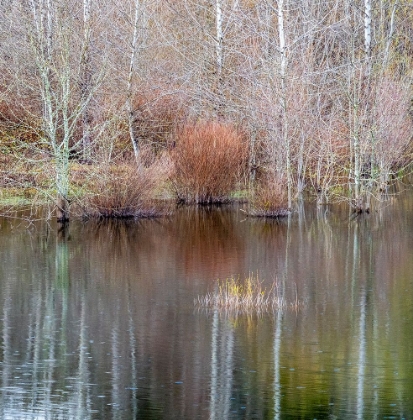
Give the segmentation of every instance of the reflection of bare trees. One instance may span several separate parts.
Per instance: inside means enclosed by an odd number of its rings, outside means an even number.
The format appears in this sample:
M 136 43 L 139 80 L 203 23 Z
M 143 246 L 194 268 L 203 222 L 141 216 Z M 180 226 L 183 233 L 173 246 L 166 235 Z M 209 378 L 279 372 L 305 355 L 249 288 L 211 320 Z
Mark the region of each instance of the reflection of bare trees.
M 89 390 L 90 386 L 90 378 L 88 362 L 88 354 L 87 326 L 85 300 L 82 295 L 81 303 L 80 322 L 78 356 L 78 370 L 74 382 L 74 389 L 73 396 L 75 409 L 74 412 L 74 418 L 81 418 L 85 419 L 90 418 L 91 404 L 90 394 Z
M 22 255 L 18 258 L 23 265 L 22 270 L 4 278 L 3 298 L 3 348 L 2 417 L 26 418 L 51 417 L 51 413 L 68 417 L 90 419 L 89 376 L 87 363 L 86 324 L 86 315 L 84 301 L 81 306 L 78 342 L 78 350 L 71 353 L 70 349 L 77 332 L 67 328 L 68 318 L 68 290 L 70 286 L 69 265 L 69 249 L 66 235 L 60 235 L 54 242 L 47 237 L 28 237 L 31 246 L 18 248 Z M 73 363 L 72 354 L 78 354 L 77 362 Z M 48 252 L 38 253 L 39 246 Z M 71 369 L 77 366 L 77 372 Z M 35 243 L 40 239 L 40 244 Z
M 276 315 L 274 341 L 274 420 L 279 420 L 281 415 L 281 372 L 280 367 L 281 353 L 281 339 L 282 323 L 283 311 L 277 311 Z
M 366 299 L 366 291 L 364 287 L 361 289 L 360 308 L 359 335 L 359 350 L 358 365 L 357 404 L 356 408 L 357 414 L 357 418 L 361 419 L 365 418 L 364 407 L 364 397 L 365 399 L 364 390 L 365 373 L 366 355 L 366 308 L 367 304 Z
M 241 222 L 222 208 L 215 213 L 202 208 L 193 214 L 184 209 L 176 220 L 144 221 L 127 225 L 71 225 L 69 234 L 57 238 L 38 234 L 5 235 L 0 245 L 1 376 L 0 417 L 13 414 L 71 416 L 75 418 L 93 418 L 96 412 L 113 419 L 158 416 L 172 418 L 230 418 L 242 405 L 246 418 L 282 417 L 297 412 L 297 395 L 309 405 L 300 413 L 303 418 L 336 415 L 340 409 L 362 419 L 376 413 L 380 418 L 382 401 L 393 400 L 402 406 L 410 392 L 406 384 L 413 371 L 406 361 L 411 360 L 412 341 L 409 327 L 411 304 L 404 290 L 411 290 L 413 238 L 392 224 L 386 211 L 349 220 L 346 214 L 339 217 L 319 211 L 316 215 L 302 214 L 299 221 L 282 224 L 248 219 Z M 194 311 L 193 298 L 209 287 L 206 280 L 218 278 L 227 271 L 234 276 L 244 271 L 259 272 L 260 277 L 271 281 L 276 277 L 283 296 L 290 302 L 297 296 L 307 304 L 296 312 L 284 311 L 272 315 L 231 318 L 215 312 L 207 314 Z M 405 206 L 400 214 L 393 210 L 390 217 L 406 218 L 406 232 L 413 228 Z M 323 408 L 315 414 L 304 410 L 315 405 Z M 396 380 L 393 372 L 398 372 L 402 380 Z
M 121 386 L 120 388 L 121 380 L 121 367 L 122 363 L 120 349 L 119 327 L 120 329 L 118 311 L 119 310 L 115 310 L 115 318 L 112 325 L 111 344 L 111 359 L 112 363 L 111 370 L 111 385 L 112 383 L 111 401 L 113 417 L 111 417 L 115 420 L 119 417 L 119 407 L 121 407 Z M 120 305 L 118 301 L 116 306 Z
M 2 415 L 1 417 L 5 417 L 6 412 L 7 394 L 7 390 L 9 386 L 11 373 L 11 356 L 10 333 L 10 314 L 12 306 L 11 303 L 10 288 L 7 284 L 4 289 L 5 293 L 4 295 L 3 312 L 2 346 L 3 354 L 2 385 L 3 391 L 1 394 L 1 404 L 0 408 Z
M 128 321 L 129 343 L 131 370 L 131 404 L 132 418 L 136 419 L 138 414 L 138 402 L 137 398 L 138 394 L 138 375 L 137 356 L 138 358 L 137 349 L 137 343 L 135 322 L 133 314 L 131 310 L 131 296 L 129 293 L 129 298 L 127 303 L 128 315 Z
M 226 316 L 222 317 L 219 315 L 218 310 L 215 310 L 213 315 L 212 324 L 211 359 L 211 373 L 210 420 L 223 420 L 229 418 L 233 380 L 232 376 L 233 366 L 234 329 Z

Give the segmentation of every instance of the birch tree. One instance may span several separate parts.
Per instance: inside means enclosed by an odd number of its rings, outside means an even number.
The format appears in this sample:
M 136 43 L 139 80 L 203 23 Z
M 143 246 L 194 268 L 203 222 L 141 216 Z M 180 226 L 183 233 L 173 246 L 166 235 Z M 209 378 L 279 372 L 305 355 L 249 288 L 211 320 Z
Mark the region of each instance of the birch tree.
M 75 69 L 82 69 L 82 63 L 86 64 L 83 57 L 77 58 L 78 52 L 74 47 L 76 43 L 74 22 L 71 16 L 70 4 L 49 0 L 29 0 L 28 7 L 27 33 L 33 58 L 37 68 L 38 80 L 37 90 L 43 107 L 42 118 L 43 126 L 40 143 L 50 148 L 52 158 L 54 162 L 56 195 L 55 199 L 57 214 L 57 220 L 63 222 L 69 220 L 69 156 L 72 148 L 77 148 L 76 144 L 72 144 L 77 124 L 84 114 L 94 91 L 89 86 L 87 92 L 78 93 Z M 95 80 L 96 87 L 99 82 Z
M 135 118 L 133 106 L 133 102 L 134 86 L 133 81 L 136 69 L 136 61 L 139 48 L 138 40 L 139 34 L 139 27 L 141 19 L 142 5 L 143 0 L 135 0 L 134 7 L 133 31 L 128 75 L 127 86 L 127 102 L 128 122 L 130 138 L 134 152 L 136 162 L 139 163 L 139 141 L 137 137 L 135 127 L 134 129 Z
M 366 85 L 369 81 L 370 74 L 369 70 L 371 46 L 371 16 L 369 0 L 365 0 L 364 5 L 363 13 L 358 13 L 357 9 L 351 6 L 350 2 L 346 3 L 347 11 L 345 14 L 350 42 L 349 43 L 346 87 L 348 98 L 348 110 L 347 114 L 349 123 L 350 151 L 350 165 L 349 174 L 350 190 L 352 193 L 352 205 L 357 212 L 364 212 L 367 208 L 367 195 L 365 178 L 362 177 L 362 172 L 364 168 L 365 156 L 365 142 L 362 143 L 368 116 L 367 107 L 367 102 L 363 100 L 363 94 L 367 92 Z M 358 47 L 359 41 L 358 36 L 364 24 L 364 39 L 363 54 L 359 54 Z
M 88 98 L 91 93 L 92 73 L 90 53 L 91 45 L 91 0 L 83 0 L 83 45 L 80 65 L 81 67 L 81 94 L 82 98 Z M 91 124 L 90 105 L 89 101 L 86 101 L 82 114 L 82 132 L 83 160 L 86 162 L 90 162 L 91 156 L 90 157 L 91 139 Z
M 222 84 L 223 56 L 223 46 L 222 9 L 221 0 L 215 0 L 215 13 L 216 33 L 214 41 L 215 41 L 216 63 L 216 74 L 217 94 L 218 98 L 217 101 L 217 105 L 215 111 L 217 115 L 222 114 L 220 110 L 223 105 L 223 88 Z
M 283 142 L 285 146 L 286 156 L 286 171 L 287 183 L 288 207 L 292 208 L 292 184 L 291 161 L 290 139 L 288 135 L 287 104 L 287 99 L 286 84 L 288 60 L 287 53 L 287 48 L 285 36 L 285 30 L 284 25 L 285 21 L 284 14 L 284 0 L 277 0 L 277 18 L 279 38 L 279 48 L 280 58 L 279 71 L 281 86 L 281 126 Z
M 380 196 L 382 192 L 386 191 L 390 176 L 397 176 L 397 172 L 403 165 L 403 156 L 409 148 L 412 130 L 412 123 L 408 114 L 409 100 L 405 95 L 409 88 L 404 77 L 389 73 L 388 67 L 391 50 L 391 42 L 395 28 L 395 16 L 397 12 L 398 2 L 387 3 L 386 8 L 382 5 L 375 5 L 369 0 L 363 0 L 363 14 L 354 9 L 353 15 L 355 24 L 352 35 L 353 43 L 350 57 L 349 78 L 350 106 L 349 110 L 351 163 L 350 180 L 354 207 L 357 212 L 369 212 L 371 205 L 371 200 Z M 357 19 L 359 27 L 363 22 L 363 54 L 357 55 Z M 373 46 L 373 34 L 376 41 Z

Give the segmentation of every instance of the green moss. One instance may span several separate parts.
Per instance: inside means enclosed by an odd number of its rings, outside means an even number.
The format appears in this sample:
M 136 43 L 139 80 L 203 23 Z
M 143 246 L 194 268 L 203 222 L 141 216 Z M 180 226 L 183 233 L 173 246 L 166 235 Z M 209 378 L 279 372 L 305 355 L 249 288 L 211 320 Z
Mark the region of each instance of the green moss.
M 31 187 L 26 187 L 18 188 L 14 187 L 12 188 L 0 188 L 0 207 L 17 207 L 31 205 L 35 203 L 40 205 L 46 203 L 47 199 L 47 194 L 40 192 L 37 188 Z
M 247 189 L 236 189 L 238 190 L 234 190 L 230 195 L 230 198 L 237 200 L 247 200 L 249 196 L 248 191 Z

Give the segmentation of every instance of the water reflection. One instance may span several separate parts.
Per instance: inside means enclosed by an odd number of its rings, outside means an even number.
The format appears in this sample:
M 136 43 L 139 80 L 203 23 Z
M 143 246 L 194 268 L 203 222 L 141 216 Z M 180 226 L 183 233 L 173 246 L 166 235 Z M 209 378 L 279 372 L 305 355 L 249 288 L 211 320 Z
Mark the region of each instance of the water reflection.
M 411 298 L 413 291 L 413 212 L 412 197 L 375 214 L 350 220 L 346 212 L 331 210 L 304 211 L 298 216 L 284 222 L 246 219 L 237 211 L 201 209 L 191 212 L 186 208 L 173 219 L 124 223 L 73 223 L 58 235 L 46 225 L 26 226 L 0 220 L 1 391 L 0 418 L 122 419 L 139 418 L 187 419 L 290 418 L 382 418 L 386 416 L 412 417 L 413 346 Z M 280 293 L 289 303 L 298 299 L 306 304 L 298 310 L 238 317 L 215 311 L 208 313 L 194 311 L 193 298 L 210 290 L 217 279 L 251 273 L 257 273 L 266 285 L 277 279 Z
M 362 288 L 361 293 L 360 310 L 359 333 L 359 346 L 358 369 L 358 374 L 357 397 L 357 419 L 364 419 L 364 385 L 365 375 L 366 353 L 366 304 L 367 306 L 366 297 L 366 292 L 364 288 Z
M 275 326 L 274 343 L 274 420 L 279 420 L 281 417 L 281 368 L 280 364 L 281 356 L 281 343 L 282 325 L 282 321 L 283 311 L 277 311 L 276 318 Z
M 229 419 L 231 401 L 233 376 L 232 375 L 233 370 L 234 330 L 227 316 L 221 318 L 217 309 L 213 313 L 212 327 L 211 356 L 211 375 L 210 408 L 210 420 L 221 419 Z

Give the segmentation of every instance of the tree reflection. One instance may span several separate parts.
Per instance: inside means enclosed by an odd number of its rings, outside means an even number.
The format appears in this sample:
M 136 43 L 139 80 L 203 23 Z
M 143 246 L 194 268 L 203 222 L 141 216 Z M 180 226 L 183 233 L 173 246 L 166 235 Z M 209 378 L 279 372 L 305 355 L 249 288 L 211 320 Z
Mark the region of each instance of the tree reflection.
M 136 339 L 135 322 L 131 306 L 131 293 L 129 289 L 127 306 L 128 316 L 128 322 L 129 344 L 130 349 L 131 371 L 131 404 L 132 418 L 137 420 L 138 416 L 138 381 L 137 368 L 138 370 L 137 361 L 137 346 Z M 128 287 L 130 290 L 130 283 Z
M 74 386 L 73 399 L 75 402 L 74 418 L 79 419 L 86 419 L 91 418 L 90 415 L 91 405 L 89 389 L 90 383 L 87 358 L 88 352 L 87 328 L 86 319 L 86 304 L 84 295 L 82 295 L 81 302 L 80 322 L 78 356 L 78 370 Z
M 120 418 L 120 413 L 119 409 L 121 406 L 121 363 L 122 363 L 120 350 L 119 327 L 120 329 L 119 321 L 119 302 L 117 302 L 117 309 L 114 315 L 111 338 L 111 347 L 112 369 L 111 375 L 112 375 L 111 381 L 112 387 L 111 397 L 112 413 L 112 418 L 115 420 Z
M 42 235 L 8 235 L 0 244 L 0 300 L 2 348 L 0 418 L 95 418 L 212 418 L 325 418 L 329 416 L 363 418 L 393 416 L 408 417 L 413 410 L 410 400 L 413 345 L 411 330 L 411 285 L 413 237 L 413 219 L 400 215 L 408 223 L 403 231 L 391 224 L 386 213 L 355 218 L 302 214 L 299 220 L 280 222 L 248 219 L 237 225 L 235 218 L 220 210 L 217 216 L 200 210 L 187 221 L 179 218 L 180 228 L 166 221 L 113 226 L 72 225 L 64 234 L 44 240 Z M 258 272 L 266 285 L 277 279 L 279 294 L 291 303 L 297 297 L 306 303 L 295 312 L 287 309 L 270 314 L 234 317 L 218 312 L 201 313 L 193 310 L 193 298 L 207 290 L 210 283 L 223 273 L 243 276 L 245 271 Z
M 279 420 L 281 417 L 281 381 L 280 362 L 281 354 L 280 356 L 281 348 L 281 341 L 282 323 L 283 311 L 277 311 L 276 316 L 275 328 L 274 343 L 274 420 Z
M 365 371 L 366 357 L 366 309 L 367 311 L 366 292 L 365 287 L 362 287 L 361 291 L 360 304 L 359 336 L 359 344 L 358 367 L 358 373 L 357 396 L 357 418 L 360 419 L 366 418 L 364 416 L 364 397 L 365 399 L 364 390 Z
M 210 419 L 215 420 L 228 419 L 230 411 L 233 375 L 233 359 L 234 337 L 234 330 L 226 314 L 220 314 L 218 310 L 214 310 L 212 324 L 211 359 L 211 375 L 210 408 Z
M 3 317 L 2 342 L 3 357 L 2 376 L 2 384 L 1 401 L 1 405 L 0 409 L 2 414 L 1 417 L 5 419 L 6 415 L 7 391 L 9 387 L 10 382 L 11 370 L 11 355 L 12 351 L 10 341 L 10 315 L 12 307 L 11 302 L 10 287 L 7 283 L 4 288 Z

